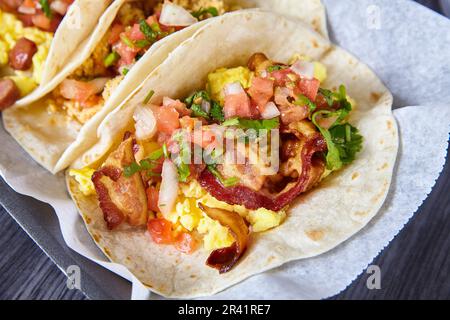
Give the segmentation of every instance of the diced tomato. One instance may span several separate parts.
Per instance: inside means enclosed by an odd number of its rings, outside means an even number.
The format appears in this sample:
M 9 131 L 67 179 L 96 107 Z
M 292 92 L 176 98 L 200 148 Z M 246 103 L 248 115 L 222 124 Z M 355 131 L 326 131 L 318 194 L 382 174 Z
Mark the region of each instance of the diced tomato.
M 206 147 L 214 148 L 217 144 L 216 138 L 213 132 L 210 130 L 202 128 L 202 132 L 201 135 L 195 132 L 195 131 L 191 133 L 191 137 L 190 138 L 192 142 L 205 149 Z
M 84 108 L 88 108 L 93 107 L 99 104 L 102 98 L 103 97 L 93 94 L 95 95 L 91 95 L 86 101 L 80 101 L 80 106 Z
M 119 23 L 116 23 L 111 27 L 110 32 L 108 39 L 108 44 L 112 45 L 119 41 L 120 39 L 120 34 L 125 31 L 123 30 L 125 29 L 123 25 Z
M 225 98 L 225 104 L 223 109 L 226 120 L 233 117 L 250 118 L 254 117 L 256 110 L 252 110 L 252 108 L 249 97 L 245 91 L 237 94 L 227 95 Z
M 147 224 L 147 228 L 154 242 L 161 244 L 171 244 L 175 241 L 172 232 L 172 223 L 166 219 L 158 218 L 155 219 L 150 219 Z
M 273 78 L 274 78 L 276 87 L 277 86 L 285 86 L 287 82 L 292 81 L 292 80 L 288 78 L 288 75 L 293 75 L 290 77 L 294 77 L 298 78 L 298 76 L 293 73 L 293 71 L 287 68 L 285 69 L 277 70 L 270 73 L 270 77 Z
M 194 252 L 197 246 L 197 242 L 195 240 L 190 234 L 186 233 L 181 233 L 181 234 L 177 236 L 175 246 L 177 250 L 183 253 L 190 254 Z
M 182 116 L 182 117 L 191 115 L 192 111 L 186 107 L 186 104 L 177 99 L 177 100 L 172 99 L 168 97 L 164 97 L 163 102 L 163 106 L 166 107 L 171 107 L 176 109 L 180 116 Z
M 149 187 L 146 191 L 147 195 L 148 209 L 149 209 L 154 212 L 158 212 L 159 210 L 158 206 L 159 192 L 155 187 Z
M 146 39 L 145 35 L 140 31 L 140 25 L 138 24 L 134 24 L 132 28 L 127 32 L 128 38 L 134 41 L 142 40 Z
M 24 0 L 22 4 L 21 5 L 21 6 L 29 8 L 37 8 L 37 1 L 33 0 Z
M 113 50 L 115 50 L 120 56 L 121 57 L 119 65 L 129 65 L 133 63 L 136 56 L 140 49 L 138 48 L 130 47 L 121 41 L 119 41 L 113 46 Z
M 156 113 L 155 115 L 157 123 L 157 127 L 158 131 L 163 133 L 172 134 L 176 129 L 180 128 L 179 114 L 174 107 L 166 107 L 162 106 L 162 107 L 156 109 Z
M 252 86 L 248 89 L 248 93 L 251 97 L 256 103 L 260 110 L 263 111 L 266 105 L 274 95 L 274 82 L 273 80 L 256 77 L 252 80 Z
M 294 88 L 294 93 L 298 95 L 301 94 L 305 95 L 308 98 L 312 101 L 315 101 L 320 85 L 320 84 L 319 80 L 315 79 L 300 79 L 297 83 L 295 90 Z
M 86 102 L 91 95 L 95 94 L 97 88 L 92 84 L 87 82 L 79 81 L 71 79 L 66 79 L 61 83 L 60 88 L 60 92 L 63 97 L 67 99 L 74 100 L 81 102 Z
M 157 24 L 159 25 L 159 21 L 158 23 L 159 18 L 155 14 L 151 16 L 146 19 L 147 24 L 150 26 L 151 26 L 156 23 Z
M 32 21 L 34 25 L 44 30 L 46 30 L 50 29 L 51 25 L 51 20 L 43 14 L 37 14 L 32 17 Z

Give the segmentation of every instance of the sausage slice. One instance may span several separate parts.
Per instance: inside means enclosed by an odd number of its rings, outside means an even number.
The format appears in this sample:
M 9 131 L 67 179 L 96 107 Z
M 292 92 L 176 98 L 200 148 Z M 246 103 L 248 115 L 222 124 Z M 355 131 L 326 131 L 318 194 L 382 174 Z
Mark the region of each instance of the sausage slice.
M 0 111 L 1 111 L 13 105 L 20 97 L 20 93 L 18 88 L 14 82 L 13 80 L 6 78 L 4 79 L 0 79 Z
M 28 39 L 23 37 L 18 40 L 13 48 L 9 54 L 9 66 L 15 70 L 27 70 L 31 67 L 32 63 L 32 59 L 34 55 L 37 51 L 37 47 L 35 43 Z

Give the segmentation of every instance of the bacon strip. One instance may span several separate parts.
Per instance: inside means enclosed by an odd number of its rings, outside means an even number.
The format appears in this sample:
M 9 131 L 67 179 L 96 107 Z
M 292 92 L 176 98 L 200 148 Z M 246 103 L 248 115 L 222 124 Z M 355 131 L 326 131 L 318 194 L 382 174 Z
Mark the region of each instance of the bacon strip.
M 255 210 L 261 208 L 265 208 L 269 210 L 277 211 L 289 204 L 300 194 L 305 192 L 314 186 L 319 180 L 325 168 L 323 159 L 314 159 L 315 153 L 326 151 L 326 143 L 320 134 L 316 133 L 306 140 L 302 147 L 301 151 L 302 169 L 296 182 L 286 188 L 280 193 L 276 195 L 268 195 L 261 192 L 257 192 L 247 187 L 239 185 L 232 187 L 224 187 L 210 171 L 204 170 L 199 179 L 200 185 L 216 198 L 229 204 L 236 205 L 242 205 L 251 210 Z
M 245 251 L 246 250 L 249 237 L 249 230 L 243 218 L 237 213 L 215 208 L 206 207 L 200 203 L 199 204 L 200 209 L 207 214 L 210 218 L 218 221 L 223 226 L 227 227 L 236 241 L 229 247 L 225 248 L 221 248 L 213 251 L 208 258 L 206 264 L 211 267 L 219 270 L 220 273 L 226 273 L 234 266 Z
M 104 216 L 108 229 L 112 230 L 125 221 L 134 226 L 138 226 L 145 225 L 147 221 L 147 198 L 143 182 L 139 172 L 130 177 L 126 177 L 122 174 L 124 167 L 129 165 L 135 161 L 133 150 L 134 138 L 126 134 L 126 138 L 121 144 L 116 151 L 110 154 L 103 166 L 94 173 L 92 180 L 96 189 L 101 210 L 103 211 Z

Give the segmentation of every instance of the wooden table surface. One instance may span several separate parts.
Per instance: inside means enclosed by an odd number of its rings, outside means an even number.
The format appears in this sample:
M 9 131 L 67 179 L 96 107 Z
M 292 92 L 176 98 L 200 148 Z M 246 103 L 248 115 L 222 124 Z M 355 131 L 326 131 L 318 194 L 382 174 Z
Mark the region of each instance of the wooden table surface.
M 373 262 L 380 267 L 382 273 L 381 290 L 370 290 L 365 286 L 368 275 L 364 272 L 344 291 L 333 299 L 450 299 L 450 163 L 448 158 L 445 168 L 432 192 L 411 221 L 405 227 L 390 244 Z M 69 290 L 66 285 L 66 277 L 58 268 L 8 214 L 0 205 L 0 299 L 86 299 L 82 292 L 75 290 Z M 420 1 L 433 9 L 440 10 L 437 1 Z

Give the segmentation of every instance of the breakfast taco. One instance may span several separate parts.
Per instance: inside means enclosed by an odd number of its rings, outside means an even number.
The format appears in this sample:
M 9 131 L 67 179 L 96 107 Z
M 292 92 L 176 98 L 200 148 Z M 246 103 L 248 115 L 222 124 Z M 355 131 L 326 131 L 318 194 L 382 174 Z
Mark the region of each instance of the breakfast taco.
M 306 26 L 276 14 L 258 11 L 242 11 L 216 19 L 203 27 L 176 49 L 168 59 L 151 73 L 140 88 L 104 119 L 99 129 L 100 140 L 81 156 L 66 173 L 67 186 L 95 242 L 110 260 L 124 265 L 151 290 L 168 297 L 193 297 L 213 294 L 250 276 L 296 259 L 311 257 L 330 250 L 362 228 L 378 211 L 388 192 L 398 145 L 396 124 L 392 114 L 392 96 L 372 71 L 352 56 Z
M 52 172 L 57 172 L 65 168 L 84 150 L 94 144 L 97 140 L 96 130 L 102 119 L 125 99 L 145 78 L 149 73 L 163 61 L 177 45 L 188 38 L 211 18 L 239 8 L 239 1 L 215 0 L 182 0 L 168 1 L 146 0 L 136 1 L 116 0 L 108 7 L 89 39 L 74 53 L 72 58 L 59 74 L 53 78 L 43 87 L 17 103 L 17 107 L 6 110 L 3 114 L 4 126 L 13 136 L 39 163 Z M 324 33 L 324 10 L 319 0 L 308 0 L 300 1 L 290 0 L 279 3 L 275 1 L 244 1 L 242 8 L 264 3 L 264 8 L 269 9 L 272 5 L 274 11 L 288 12 L 289 5 L 305 9 L 301 10 L 295 9 L 291 14 L 310 22 L 310 26 Z
M 12 105 L 18 100 L 26 96 L 53 78 L 67 61 L 72 53 L 89 34 L 95 26 L 99 18 L 111 1 L 61 0 L 0 0 L 0 7 L 0 56 L 0 111 Z M 70 36 L 70 42 L 66 41 Z

